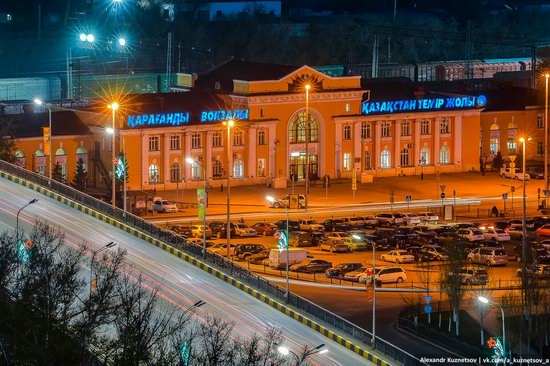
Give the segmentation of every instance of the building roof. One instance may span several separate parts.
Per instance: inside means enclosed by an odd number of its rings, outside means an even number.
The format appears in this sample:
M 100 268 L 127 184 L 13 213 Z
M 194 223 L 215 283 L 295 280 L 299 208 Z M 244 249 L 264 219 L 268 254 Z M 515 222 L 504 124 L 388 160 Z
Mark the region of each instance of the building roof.
M 496 111 L 521 111 L 526 109 L 526 107 L 539 105 L 544 101 L 544 97 L 536 90 L 528 88 L 509 86 L 503 86 L 497 89 L 487 90 L 482 93 L 487 97 L 487 105 L 484 110 L 485 112 Z
M 0 130 L 4 133 L 16 138 L 26 138 L 39 137 L 43 136 L 43 127 L 49 127 L 48 113 L 24 113 L 15 115 L 12 114 L 0 116 Z M 91 133 L 87 125 L 72 111 L 52 111 L 52 135 L 57 136 L 89 135 Z
M 195 86 L 200 89 L 216 89 L 216 83 L 220 82 L 219 89 L 232 91 L 233 87 L 233 80 L 251 81 L 270 80 L 278 80 L 300 68 L 299 66 L 285 65 L 257 62 L 232 59 L 224 64 L 220 65 L 213 69 L 198 77 Z

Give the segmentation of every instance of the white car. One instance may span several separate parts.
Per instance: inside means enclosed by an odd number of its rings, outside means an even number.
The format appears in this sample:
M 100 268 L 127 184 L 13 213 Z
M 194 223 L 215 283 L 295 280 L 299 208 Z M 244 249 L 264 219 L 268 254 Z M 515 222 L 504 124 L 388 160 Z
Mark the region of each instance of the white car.
M 243 223 L 238 223 L 236 224 L 235 225 L 235 235 L 241 237 L 254 237 L 258 235 L 256 230 L 250 227 Z
M 176 206 L 175 202 L 166 200 L 157 200 L 153 202 L 153 210 L 157 212 L 165 212 L 163 213 L 172 212 L 178 212 L 177 206 Z
M 337 241 L 341 240 L 350 236 L 348 233 L 344 232 L 332 232 L 328 234 L 328 239 L 335 241 Z
M 378 224 L 378 219 L 372 216 L 364 216 L 366 217 L 362 217 L 364 224 L 365 227 L 375 228 Z
M 515 169 L 513 174 L 509 167 L 504 170 L 499 174 L 504 178 L 514 179 L 523 180 L 525 177 L 525 180 L 530 180 L 530 175 L 527 173 L 523 173 L 520 169 Z
M 383 261 L 389 262 L 393 262 L 398 264 L 401 263 L 410 263 L 414 262 L 414 256 L 412 255 L 408 252 L 404 250 L 392 250 L 385 254 L 381 255 L 380 259 Z
M 204 238 L 203 225 L 191 225 L 191 230 L 194 238 Z M 206 239 L 210 239 L 212 236 L 212 231 L 207 225 L 206 227 Z
M 459 229 L 457 232 L 458 235 L 469 240 L 470 242 L 486 240 L 485 239 L 483 232 L 478 229 L 470 228 L 468 229 Z
M 487 229 L 483 234 L 485 240 L 491 240 L 500 242 L 501 241 L 510 241 L 511 239 L 510 235 L 503 230 L 499 229 Z
M 371 270 L 372 272 L 372 268 L 368 269 L 368 268 L 363 267 L 359 269 L 358 270 L 349 272 L 345 274 L 344 275 L 343 279 L 346 280 L 354 282 L 358 282 L 361 275 L 367 275 Z
M 416 213 L 416 216 L 421 219 L 421 221 L 428 223 L 437 223 L 439 220 L 439 216 L 431 212 L 418 212 L 420 213 Z
M 404 216 L 403 219 L 405 224 L 408 225 L 417 225 L 421 223 L 421 219 L 415 214 L 411 213 L 405 213 L 401 214 Z
M 404 216 L 398 213 L 382 213 L 375 216 L 381 226 L 385 225 L 390 226 L 396 226 L 400 225 L 404 223 Z
M 403 268 L 399 267 L 385 267 L 381 268 L 376 268 L 375 281 L 382 283 L 400 283 L 404 282 L 407 278 L 406 272 Z M 362 275 L 358 278 L 358 282 L 368 284 L 372 282 L 372 272 L 371 274 L 372 269 L 368 269 L 367 272 Z
M 324 226 L 318 223 L 314 220 L 308 219 L 310 220 L 300 220 L 299 222 L 300 230 L 307 231 L 324 231 Z
M 227 244 L 225 243 L 223 244 L 218 244 L 211 246 L 208 250 L 214 253 L 216 253 L 222 256 L 227 256 Z M 230 244 L 229 250 L 229 254 L 230 256 L 234 256 L 236 246 L 234 244 Z

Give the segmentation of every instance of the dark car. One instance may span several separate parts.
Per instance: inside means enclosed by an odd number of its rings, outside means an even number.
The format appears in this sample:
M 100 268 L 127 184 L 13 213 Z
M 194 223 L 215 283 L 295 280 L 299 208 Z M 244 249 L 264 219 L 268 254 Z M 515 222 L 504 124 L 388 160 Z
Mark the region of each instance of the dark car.
M 528 248 L 528 254 L 533 257 L 529 258 L 528 264 L 534 257 L 537 263 L 546 263 L 550 261 L 550 254 L 543 245 L 536 243 L 531 243 L 530 248 Z M 522 251 L 523 249 L 521 245 L 514 246 L 514 252 L 515 258 L 517 262 L 522 262 Z
M 451 232 L 452 232 L 456 233 L 457 229 L 454 227 L 450 225 L 443 225 L 434 229 L 434 230 L 437 234 L 439 236 L 444 233 Z
M 224 223 L 222 227 L 220 229 L 217 234 L 217 237 L 221 239 L 222 238 L 227 238 L 227 225 Z M 235 224 L 231 223 L 230 224 L 230 234 L 231 238 L 234 238 L 236 236 L 235 233 Z
M 430 227 L 422 225 L 418 225 L 414 227 L 414 229 L 419 236 L 426 239 L 431 240 L 437 236 L 437 234 L 435 230 Z
M 310 260 L 306 260 L 302 262 L 291 265 L 289 269 L 292 271 L 298 272 L 317 273 L 324 272 L 328 269 L 332 267 L 332 263 L 324 260 L 318 259 L 314 259 Z
M 443 232 L 434 238 L 434 242 L 435 242 L 441 245 L 445 245 L 451 242 L 465 243 L 469 243 L 469 240 L 465 238 L 460 236 L 455 232 Z
M 304 247 L 316 245 L 313 242 L 312 237 L 312 233 L 308 231 L 293 231 L 290 233 L 289 242 L 289 246 L 300 247 Z
M 334 231 L 347 231 L 351 228 L 349 226 L 344 220 L 340 219 L 328 219 L 323 222 L 323 226 L 325 227 L 325 231 L 329 232 Z
M 363 235 L 364 240 L 369 244 L 375 243 L 375 250 L 380 251 L 386 251 L 392 249 L 392 244 L 388 239 L 388 237 L 382 237 L 372 234 L 365 234 L 367 235 Z
M 330 278 L 343 278 L 343 274 L 353 271 L 355 271 L 362 267 L 362 263 L 340 263 L 335 266 L 330 268 L 325 271 L 326 276 Z
M 550 217 L 544 216 L 536 216 L 538 217 L 533 217 L 532 220 L 534 224 L 534 228 L 537 229 L 545 225 L 546 224 L 550 223 Z
M 496 221 L 492 223 L 493 228 L 495 229 L 499 229 L 504 230 L 509 227 L 509 225 L 507 221 Z
M 192 231 L 191 226 L 185 225 L 173 225 L 168 227 L 168 229 L 176 233 L 176 234 L 185 238 L 191 238 L 193 235 Z
M 223 230 L 222 229 L 225 225 L 225 223 L 220 221 L 214 221 L 210 223 L 208 225 L 212 232 L 212 236 L 214 236 L 218 235 L 219 231 Z
M 518 225 L 522 225 L 522 219 L 512 219 L 508 221 L 509 226 Z M 526 220 L 526 228 L 529 229 L 533 229 L 534 227 L 534 222 L 532 219 L 528 218 Z
M 247 259 L 249 263 L 254 264 L 262 264 L 263 261 L 268 258 L 271 250 L 264 250 L 260 252 L 255 254 L 250 255 Z
M 436 261 L 437 259 L 434 254 L 431 253 L 425 250 L 424 248 L 416 246 L 411 246 L 406 250 L 412 255 L 413 255 L 416 262 L 425 262 Z
M 414 228 L 410 227 L 401 227 L 397 228 L 393 231 L 397 234 L 405 235 L 411 239 L 419 239 L 419 237 L 420 237 L 418 233 Z
M 312 245 L 319 245 L 319 243 L 327 239 L 326 235 L 324 233 L 316 232 L 311 232 L 310 235 L 310 240 Z
M 297 220 L 288 220 L 288 230 L 291 231 L 299 231 L 300 229 L 300 222 Z M 276 222 L 275 221 L 275 226 L 280 230 L 286 230 L 287 226 L 287 220 L 280 220 Z
M 256 254 L 265 250 L 266 249 L 264 245 L 258 244 L 237 244 L 235 248 L 234 255 L 235 256 L 239 259 L 245 260 L 250 256 L 253 254 Z

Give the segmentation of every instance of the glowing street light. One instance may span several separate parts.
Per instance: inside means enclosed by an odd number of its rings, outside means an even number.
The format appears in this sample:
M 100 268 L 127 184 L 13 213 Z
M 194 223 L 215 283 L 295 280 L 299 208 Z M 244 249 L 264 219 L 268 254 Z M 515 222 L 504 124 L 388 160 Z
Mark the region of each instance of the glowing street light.
M 234 120 L 231 119 L 223 122 L 223 125 L 227 127 L 227 188 L 226 192 L 227 212 L 226 234 L 227 240 L 227 258 L 230 259 L 230 238 L 231 234 L 230 211 L 230 177 L 232 169 L 231 162 L 231 129 L 235 124 Z
M 310 137 L 309 126 L 309 93 L 311 86 L 310 84 L 306 84 L 305 87 L 306 106 L 305 107 L 305 136 L 305 157 L 306 161 L 305 163 L 306 167 L 305 176 L 305 209 L 308 210 L 309 206 L 308 194 L 309 192 L 309 141 Z
M 86 41 L 90 43 L 93 43 L 95 40 L 95 38 L 93 34 L 87 34 L 86 37 Z
M 87 39 L 87 35 L 83 33 L 82 32 L 79 36 L 80 41 L 85 42 Z
M 126 45 L 126 41 L 124 37 L 123 39 L 122 37 L 118 39 L 118 42 L 121 47 L 124 47 Z
M 505 356 L 506 352 L 506 344 L 505 323 L 505 317 L 503 307 L 499 304 L 492 301 L 486 297 L 482 296 L 478 296 L 477 299 L 481 304 L 487 305 L 489 304 L 495 306 L 499 308 L 501 312 L 502 322 L 502 327 L 503 347 L 503 353 Z

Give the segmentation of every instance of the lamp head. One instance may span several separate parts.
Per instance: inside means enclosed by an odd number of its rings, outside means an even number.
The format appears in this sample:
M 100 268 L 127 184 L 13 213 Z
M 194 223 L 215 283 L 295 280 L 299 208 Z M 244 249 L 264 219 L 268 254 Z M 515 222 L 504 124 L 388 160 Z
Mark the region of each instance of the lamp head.
M 525 138 L 524 137 L 520 137 L 519 140 L 522 144 L 523 143 L 525 142 Z
M 275 202 L 275 198 L 271 196 L 269 196 L 269 195 L 265 197 L 267 201 L 271 202 L 271 203 Z
M 115 132 L 113 128 L 109 127 L 107 127 L 106 130 L 107 133 L 110 134 L 114 134 L 114 132 Z
M 353 239 L 360 240 L 361 238 L 359 235 L 355 234 L 353 234 L 352 237 Z
M 195 162 L 195 160 L 193 158 L 189 157 L 188 157 L 184 160 L 189 164 L 194 164 Z
M 305 87 L 306 90 L 310 90 L 311 86 L 310 84 L 306 84 Z
M 123 47 L 126 45 L 126 41 L 125 38 L 119 38 L 118 41 L 119 45 Z
M 37 105 L 42 105 L 43 103 L 43 101 L 41 99 L 37 98 L 36 98 L 32 101 Z
M 82 32 L 79 36 L 80 41 L 84 42 L 85 40 L 86 42 L 87 36 L 87 35 L 83 33 Z
M 547 80 L 550 76 L 550 74 L 548 73 L 547 74 L 546 72 L 545 77 Z
M 95 40 L 95 36 L 93 34 L 90 34 L 86 35 L 86 41 L 90 43 L 93 43 Z
M 287 347 L 283 346 L 279 346 L 278 349 L 278 351 L 281 355 L 286 356 L 290 353 L 289 349 Z
M 227 121 L 227 126 L 232 127 L 233 127 L 235 123 L 233 119 L 231 119 Z
M 489 299 L 483 296 L 478 296 L 478 301 L 484 304 L 488 304 L 489 303 Z
M 116 102 L 112 102 L 114 103 L 111 103 L 108 107 L 113 110 L 115 111 L 119 109 L 120 105 Z

